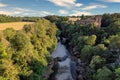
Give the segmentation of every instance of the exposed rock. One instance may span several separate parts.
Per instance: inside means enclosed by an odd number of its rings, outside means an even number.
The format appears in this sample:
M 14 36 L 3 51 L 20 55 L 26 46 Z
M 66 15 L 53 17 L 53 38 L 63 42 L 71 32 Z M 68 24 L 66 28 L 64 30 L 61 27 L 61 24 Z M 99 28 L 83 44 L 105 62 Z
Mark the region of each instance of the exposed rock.
M 62 58 L 60 57 L 58 57 L 53 60 L 57 61 L 62 61 Z
M 60 37 L 57 37 L 58 43 L 60 41 Z
M 62 43 L 66 43 L 67 38 L 62 38 Z
M 43 80 L 47 80 L 49 77 L 53 72 L 52 67 L 53 69 L 54 61 L 53 61 L 49 63 L 44 74 L 42 75 L 41 79 Z
M 80 53 L 76 51 L 76 52 L 73 53 L 74 56 L 78 58 L 80 58 Z
M 77 80 L 84 80 L 82 76 L 83 75 L 78 75 Z
M 77 46 L 75 46 L 72 51 L 74 52 L 79 50 Z
M 81 61 L 82 60 L 78 59 L 78 63 L 81 63 Z

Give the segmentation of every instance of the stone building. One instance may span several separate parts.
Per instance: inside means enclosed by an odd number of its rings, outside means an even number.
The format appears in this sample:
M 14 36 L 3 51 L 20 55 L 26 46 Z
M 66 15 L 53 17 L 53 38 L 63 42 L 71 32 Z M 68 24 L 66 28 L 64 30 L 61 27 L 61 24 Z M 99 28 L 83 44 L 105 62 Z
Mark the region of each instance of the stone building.
M 77 19 L 76 24 L 78 24 L 87 25 L 93 23 L 95 26 L 100 27 L 101 25 L 102 16 L 97 16 L 94 18 L 90 18 L 78 20 Z

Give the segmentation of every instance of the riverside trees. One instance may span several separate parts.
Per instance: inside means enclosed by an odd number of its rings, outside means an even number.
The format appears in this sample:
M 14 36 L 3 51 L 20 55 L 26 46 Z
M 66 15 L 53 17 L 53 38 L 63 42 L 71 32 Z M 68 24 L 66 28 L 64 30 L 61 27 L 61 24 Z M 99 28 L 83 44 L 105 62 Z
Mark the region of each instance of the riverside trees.
M 31 25 L 27 25 L 22 29 L 24 30 L 15 31 L 14 29 L 10 28 L 3 31 L 3 33 L 0 33 L 0 79 L 3 80 L 40 80 L 41 76 L 44 72 L 48 63 L 48 58 L 50 58 L 50 53 L 55 49 L 57 42 L 56 37 L 56 33 L 57 29 L 55 25 L 47 20 L 43 19 L 38 20 L 35 24 Z
M 61 31 L 62 36 L 67 38 L 68 40 L 69 38 L 67 46 L 68 44 L 71 50 L 72 49 L 76 50 L 77 54 L 78 59 L 79 58 L 87 65 L 84 67 L 89 67 L 91 69 L 87 69 L 85 68 L 85 70 L 83 73 L 84 77 L 86 74 L 86 80 L 118 80 L 120 79 L 119 72 L 120 65 L 119 61 L 120 51 L 120 14 L 104 14 L 102 17 L 102 23 L 101 28 L 97 27 L 92 24 L 87 25 L 87 26 L 75 24 L 71 23 L 66 20 L 59 22 L 55 21 L 55 19 L 51 20 L 57 24 L 60 23 L 59 28 Z M 59 19 L 59 17 L 56 18 Z M 87 74 L 90 73 L 92 74 Z M 79 57 L 78 56 L 79 54 Z

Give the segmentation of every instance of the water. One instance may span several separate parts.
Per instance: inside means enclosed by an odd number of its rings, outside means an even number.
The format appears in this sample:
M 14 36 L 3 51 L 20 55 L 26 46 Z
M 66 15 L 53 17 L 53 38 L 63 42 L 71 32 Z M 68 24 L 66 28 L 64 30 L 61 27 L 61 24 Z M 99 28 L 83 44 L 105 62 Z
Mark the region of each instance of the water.
M 52 57 L 55 58 L 59 57 L 60 58 L 63 60 L 58 62 L 59 68 L 58 66 L 58 71 L 55 77 L 56 79 L 57 80 L 75 80 L 75 76 L 73 75 L 74 73 L 73 74 L 70 72 L 74 72 L 76 71 L 72 70 L 71 69 L 76 69 L 72 67 L 72 68 L 71 67 L 71 65 L 74 65 L 74 62 L 72 61 L 68 51 L 67 50 L 63 44 L 60 43 L 62 42 L 58 42 L 58 44 L 56 50 L 52 53 Z

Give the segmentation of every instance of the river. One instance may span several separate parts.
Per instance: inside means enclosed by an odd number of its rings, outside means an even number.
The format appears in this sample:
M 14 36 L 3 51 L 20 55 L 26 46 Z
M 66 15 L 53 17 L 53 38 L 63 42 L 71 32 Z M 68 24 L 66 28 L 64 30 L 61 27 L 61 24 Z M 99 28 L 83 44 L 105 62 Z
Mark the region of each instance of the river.
M 52 56 L 52 58 L 56 59 L 54 58 L 59 58 L 62 60 L 58 61 L 58 67 L 57 74 L 55 76 L 56 80 L 76 80 L 76 75 L 75 71 L 76 73 L 75 68 L 76 70 L 75 66 L 75 62 L 73 61 L 71 56 L 66 48 L 63 44 L 60 43 L 62 42 L 58 42 L 56 50 L 53 52 L 51 56 Z

